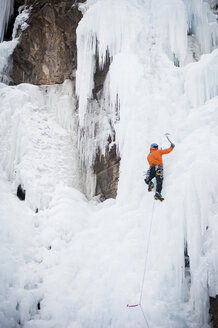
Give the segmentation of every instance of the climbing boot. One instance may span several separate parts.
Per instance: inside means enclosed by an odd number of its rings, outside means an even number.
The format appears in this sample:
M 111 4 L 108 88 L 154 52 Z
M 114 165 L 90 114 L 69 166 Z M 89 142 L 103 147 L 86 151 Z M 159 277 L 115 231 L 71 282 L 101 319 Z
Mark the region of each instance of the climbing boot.
M 154 196 L 155 199 L 158 200 L 163 201 L 164 199 L 160 193 L 156 192 Z
M 150 181 L 148 185 L 148 192 L 151 192 L 154 187 L 154 185 L 152 181 Z

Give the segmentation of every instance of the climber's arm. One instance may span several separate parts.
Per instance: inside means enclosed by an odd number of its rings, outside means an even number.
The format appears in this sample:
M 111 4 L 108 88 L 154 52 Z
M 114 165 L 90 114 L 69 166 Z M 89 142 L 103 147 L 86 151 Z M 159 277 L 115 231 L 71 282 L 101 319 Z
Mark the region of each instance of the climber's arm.
M 173 146 L 175 145 L 168 147 L 170 148 L 165 149 L 161 149 L 160 151 L 162 155 L 165 154 L 166 154 L 170 153 L 173 149 L 174 147 Z

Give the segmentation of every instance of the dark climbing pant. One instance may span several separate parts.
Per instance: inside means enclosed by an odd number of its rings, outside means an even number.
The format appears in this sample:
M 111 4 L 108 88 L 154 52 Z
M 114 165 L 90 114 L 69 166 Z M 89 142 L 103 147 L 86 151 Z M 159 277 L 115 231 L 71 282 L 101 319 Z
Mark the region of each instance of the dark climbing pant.
M 152 179 L 156 177 L 156 192 L 160 193 L 161 194 L 162 187 L 163 181 L 163 167 L 159 165 L 152 165 L 149 169 L 146 174 L 146 179 L 144 180 L 146 184 L 149 184 L 152 180 Z

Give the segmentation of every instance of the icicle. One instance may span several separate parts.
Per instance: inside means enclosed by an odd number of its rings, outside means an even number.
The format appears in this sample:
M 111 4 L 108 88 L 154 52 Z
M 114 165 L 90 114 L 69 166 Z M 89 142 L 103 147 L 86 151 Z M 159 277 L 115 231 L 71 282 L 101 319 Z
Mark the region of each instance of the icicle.
M 105 149 L 108 143 L 108 139 L 112 134 L 114 117 L 113 112 L 116 105 L 114 99 L 111 99 L 110 90 L 110 82 L 108 78 L 105 83 L 101 99 L 97 101 L 93 100 L 94 76 L 96 69 L 96 63 L 102 70 L 109 57 L 112 58 L 117 54 L 121 52 L 130 52 L 136 37 L 140 29 L 140 24 L 132 24 L 139 11 L 138 7 L 126 0 L 122 0 L 118 2 L 114 0 L 102 0 L 85 9 L 84 16 L 79 25 L 77 31 L 78 66 L 76 76 L 76 92 L 79 98 L 79 144 L 81 160 L 89 166 L 93 164 L 97 151 L 104 155 Z M 117 93 L 114 98 L 117 100 Z
M 187 49 L 187 28 L 188 30 L 186 14 L 184 3 L 180 0 L 174 0 L 172 1 L 168 1 L 154 2 L 152 5 L 152 11 L 156 21 L 157 27 L 157 32 L 165 52 L 172 61 L 174 61 L 175 66 L 179 66 L 184 61 Z
M 202 56 L 200 61 L 187 67 L 186 79 L 185 84 L 185 91 L 188 96 L 190 102 L 193 107 L 201 106 L 207 101 L 212 98 L 218 95 L 218 87 L 217 89 L 218 81 L 218 50 L 214 50 L 214 52 L 210 55 L 206 55 Z
M 208 3 L 204 2 L 201 0 L 193 0 L 191 1 L 187 0 L 183 0 L 186 6 L 188 23 L 189 27 L 189 34 L 195 34 L 197 38 L 200 45 L 201 51 L 203 53 L 208 53 L 212 51 L 217 47 L 218 43 L 218 31 L 216 17 L 212 12 L 210 7 Z
M 2 42 L 4 37 L 5 30 L 7 29 L 10 18 L 13 13 L 14 7 L 14 0 L 1 0 L 0 3 L 0 42 Z
M 96 54 L 99 59 L 99 63 L 98 64 L 101 69 L 104 65 L 108 54 L 112 57 L 116 54 L 123 51 L 130 51 L 132 43 L 131 40 L 134 39 L 137 33 L 133 28 L 132 22 L 134 18 L 134 13 L 138 8 L 124 0 L 118 2 L 114 0 L 104 0 L 96 3 L 86 11 L 82 20 L 81 20 L 77 30 L 78 67 L 76 78 L 76 92 L 79 97 L 79 115 L 80 125 L 84 125 L 84 116 L 87 108 L 88 102 L 92 95 L 92 91 L 94 84 L 93 78 L 96 67 Z

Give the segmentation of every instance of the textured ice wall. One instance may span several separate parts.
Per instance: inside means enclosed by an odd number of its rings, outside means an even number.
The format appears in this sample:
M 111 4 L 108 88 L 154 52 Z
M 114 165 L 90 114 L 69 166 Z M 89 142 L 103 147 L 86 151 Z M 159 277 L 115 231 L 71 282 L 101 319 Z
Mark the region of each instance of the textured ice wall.
M 91 121 L 84 118 L 89 114 L 95 68 L 95 56 L 96 52 L 102 66 L 108 52 L 111 58 L 111 63 L 103 92 L 104 101 L 109 105 L 113 126 L 121 155 L 120 172 L 117 201 L 122 204 L 138 204 L 143 199 L 145 211 L 150 207 L 150 200 L 144 194 L 141 173 L 145 164 L 145 147 L 149 148 L 149 141 L 157 141 L 162 146 L 166 146 L 163 140 L 163 133 L 167 130 L 173 133 L 177 146 L 170 160 L 166 160 L 165 182 L 167 199 L 163 207 L 155 209 L 155 218 L 158 222 L 155 227 L 156 243 L 150 255 L 151 267 L 160 272 L 160 280 L 153 284 L 164 299 L 165 295 L 161 282 L 167 287 L 167 292 L 178 301 L 183 309 L 187 306 L 187 299 L 180 265 L 184 265 L 184 242 L 187 242 L 191 273 L 191 293 L 199 323 L 208 328 L 208 284 L 210 294 L 214 295 L 216 291 L 217 262 L 213 262 L 208 245 L 213 245 L 214 254 L 217 249 L 215 219 L 214 211 L 217 205 L 213 198 L 218 186 L 213 174 L 204 175 L 212 158 L 217 139 L 216 125 L 217 119 L 217 51 L 212 52 L 217 45 L 217 24 L 214 15 L 207 4 L 202 1 L 174 1 L 166 0 L 159 3 L 155 1 L 104 1 L 88 1 L 84 6 L 84 17 L 78 26 L 78 54 L 77 93 L 79 97 L 80 126 L 91 126 Z M 200 46 L 201 53 L 212 53 L 207 56 L 203 56 L 199 63 L 193 63 L 181 70 L 174 65 L 184 64 L 187 48 L 187 33 L 194 34 Z M 213 172 L 217 172 L 217 155 L 213 164 Z M 107 111 L 100 111 L 101 117 L 108 117 Z M 104 122 L 99 131 L 108 131 Z M 90 152 L 84 152 L 85 156 L 90 156 Z M 207 145 L 210 139 L 212 146 Z M 193 326 L 186 321 L 188 327 Z M 185 327 L 184 323 L 177 326 Z M 208 275 L 212 281 L 208 282 Z M 93 113 L 95 108 L 93 103 Z
M 181 65 L 184 61 L 186 55 L 187 47 L 187 30 L 188 28 L 186 16 L 186 9 L 182 0 L 166 0 L 159 3 L 155 1 L 151 1 L 152 22 L 155 26 L 156 39 L 160 39 L 164 51 L 173 62 L 177 65 Z
M 100 67 L 104 66 L 107 56 L 112 58 L 117 54 L 124 51 L 129 53 L 134 45 L 134 39 L 140 28 L 140 21 L 137 26 L 133 20 L 138 14 L 139 8 L 124 0 L 118 1 L 111 1 L 105 0 L 103 1 L 89 2 L 85 4 L 85 11 L 84 16 L 78 27 L 77 32 L 78 66 L 76 77 L 76 91 L 79 97 L 79 106 L 80 144 L 80 157 L 87 165 L 92 165 L 98 147 L 103 154 L 108 141 L 108 137 L 113 135 L 113 127 L 115 118 L 113 105 L 112 107 L 109 91 L 110 85 L 110 80 L 106 79 L 104 90 L 104 94 L 101 98 L 100 103 L 96 101 L 91 102 L 92 98 L 92 92 L 94 85 L 94 75 L 96 68 L 96 54 L 99 59 L 99 63 L 97 63 Z M 117 101 L 113 99 L 113 104 Z
M 93 159 L 98 148 L 103 154 L 108 141 L 108 137 L 113 135 L 114 127 L 119 117 L 119 109 L 121 98 L 123 102 L 122 92 L 128 97 L 126 91 L 131 94 L 132 90 L 128 86 L 128 80 L 123 84 L 122 76 L 120 76 L 120 82 L 115 70 L 113 68 L 121 57 L 126 61 L 125 56 L 129 56 L 129 67 L 133 81 L 134 79 L 134 69 L 141 69 L 135 67 L 136 59 L 134 59 L 134 53 L 144 47 L 149 48 L 151 44 L 159 44 L 172 61 L 176 63 L 183 62 L 186 56 L 187 42 L 187 24 L 184 4 L 181 0 L 177 1 L 173 1 L 163 0 L 161 4 L 151 1 L 145 4 L 141 1 L 113 0 L 104 0 L 102 1 L 88 1 L 80 7 L 84 14 L 83 18 L 80 22 L 77 31 L 78 65 L 76 76 L 76 90 L 79 100 L 79 120 L 81 140 L 80 147 L 80 153 L 82 160 L 89 165 L 93 164 Z M 111 62 L 113 62 L 106 80 L 100 102 L 92 101 L 93 98 L 92 91 L 94 87 L 94 74 L 96 70 L 96 55 L 99 61 L 97 64 L 102 68 L 109 56 Z M 141 58 L 143 61 L 143 51 L 141 51 Z M 90 136 L 87 139 L 83 136 Z
M 77 142 L 77 137 L 75 133 L 74 100 L 72 93 L 73 88 L 71 81 L 66 81 L 63 85 L 59 85 L 39 87 L 26 84 L 22 84 L 17 87 L 10 87 L 0 84 L 0 106 L 1 110 L 0 114 L 1 120 L 0 139 L 1 163 L 3 168 L 6 172 L 9 180 L 13 182 L 14 193 L 18 185 L 22 184 L 26 190 L 26 200 L 29 206 L 35 209 L 41 209 L 47 207 L 55 189 L 58 184 L 62 184 L 80 189 L 80 169 L 78 165 Z
M 80 124 L 82 125 L 88 101 L 92 95 L 92 90 L 94 85 L 93 76 L 95 72 L 95 66 L 96 54 L 98 54 L 99 64 L 101 67 L 104 65 L 108 50 L 110 58 L 118 53 L 124 51 L 130 51 L 131 45 L 131 41 L 137 32 L 138 28 L 134 23 L 134 17 L 138 9 L 133 6 L 125 0 L 115 1 L 103 0 L 95 3 L 87 10 L 77 29 L 78 66 L 76 84 L 76 91 L 79 97 L 79 112 Z
M 206 103 L 205 102 L 218 95 L 218 50 L 214 50 L 211 55 L 203 55 L 200 61 L 194 65 L 192 64 L 189 65 L 186 70 L 187 73 L 185 85 L 185 91 L 189 98 L 190 104 L 194 107 L 200 106 Z
M 207 0 L 207 1 L 211 6 L 212 8 L 216 6 L 217 4 L 218 6 L 218 0 Z
M 165 0 L 160 3 L 149 1 L 145 4 L 141 1 L 113 0 L 94 1 L 90 0 L 80 6 L 84 16 L 79 25 L 77 31 L 78 65 L 76 76 L 76 92 L 79 99 L 80 152 L 81 160 L 92 166 L 97 149 L 104 153 L 108 138 L 113 133 L 116 123 L 119 118 L 119 107 L 123 97 L 119 96 L 128 88 L 127 80 L 124 84 L 118 82 L 118 77 L 113 67 L 118 62 L 116 57 L 128 55 L 132 59 L 135 52 L 147 47 L 151 49 L 155 44 L 160 47 L 169 58 L 176 66 L 183 65 L 187 62 L 188 39 L 187 33 L 195 34 L 192 39 L 196 44 L 196 51 L 200 49 L 201 53 L 208 53 L 217 47 L 218 33 L 216 17 L 212 12 L 208 4 L 200 0 Z M 94 76 L 96 69 L 96 64 L 103 67 L 109 55 L 111 63 L 109 73 L 105 83 L 100 102 L 93 101 Z M 195 53 L 188 56 L 193 60 L 193 55 L 195 60 L 199 60 L 199 53 Z M 130 59 L 130 67 L 135 61 Z M 143 60 L 143 51 L 141 51 L 141 60 Z M 82 138 L 88 134 L 90 138 Z
M 188 0 L 184 0 L 185 6 L 186 6 L 188 23 L 189 27 L 189 31 L 191 34 L 195 34 L 198 41 L 200 45 L 201 51 L 203 53 L 209 53 L 217 47 L 218 43 L 218 33 L 216 17 L 211 10 L 210 5 L 202 0 L 194 0 L 190 1 Z
M 136 39 L 141 32 L 141 23 L 144 27 L 144 40 L 153 38 L 156 43 L 155 37 L 160 38 L 164 49 L 172 60 L 174 55 L 179 61 L 183 61 L 186 55 L 187 41 L 187 27 L 184 3 L 181 1 L 171 1 L 165 0 L 157 4 L 154 2 L 150 2 L 148 8 L 152 13 L 152 15 L 146 15 L 143 3 L 136 1 L 129 2 L 125 0 L 117 1 L 102 0 L 104 1 L 97 1 L 85 11 L 84 16 L 78 27 L 77 32 L 78 64 L 76 86 L 76 91 L 79 97 L 79 111 L 80 123 L 82 125 L 88 102 L 91 98 L 94 84 L 93 80 L 93 76 L 95 72 L 96 54 L 98 55 L 100 67 L 103 67 L 108 53 L 111 58 L 120 53 L 133 53 L 137 44 Z M 159 21 L 160 29 L 151 31 L 150 28 L 151 23 L 157 26 Z M 138 17 L 138 22 L 135 21 L 135 17 Z

